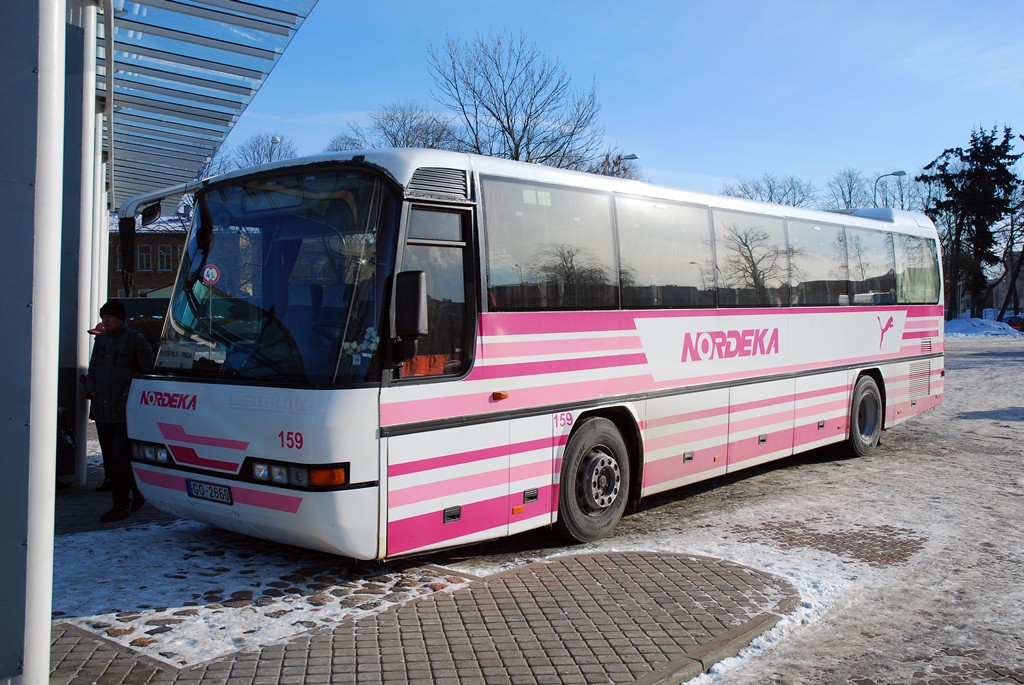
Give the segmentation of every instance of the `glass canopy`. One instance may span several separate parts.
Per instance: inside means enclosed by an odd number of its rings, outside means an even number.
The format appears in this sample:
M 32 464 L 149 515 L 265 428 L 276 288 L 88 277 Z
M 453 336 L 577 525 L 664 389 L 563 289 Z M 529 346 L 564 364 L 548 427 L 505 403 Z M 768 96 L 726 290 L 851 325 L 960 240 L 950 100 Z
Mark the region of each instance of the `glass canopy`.
M 114 206 L 131 197 L 197 178 L 281 57 L 287 46 L 318 0 L 114 0 L 103 4 L 113 12 L 99 18 L 97 56 L 97 97 L 108 106 L 103 145 L 111 170 L 108 176 Z M 106 34 L 112 33 L 112 50 L 107 50 Z

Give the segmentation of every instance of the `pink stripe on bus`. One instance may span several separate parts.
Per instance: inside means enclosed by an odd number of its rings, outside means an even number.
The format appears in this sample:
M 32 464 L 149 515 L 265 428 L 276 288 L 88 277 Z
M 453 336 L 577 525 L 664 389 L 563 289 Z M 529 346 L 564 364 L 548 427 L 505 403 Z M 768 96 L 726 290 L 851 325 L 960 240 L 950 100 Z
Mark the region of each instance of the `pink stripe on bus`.
M 181 492 L 185 492 L 186 488 L 184 478 L 179 476 L 150 470 L 133 464 L 135 476 L 142 483 L 153 486 Z
M 795 408 L 795 419 L 799 419 L 821 415 L 825 413 L 832 413 L 838 411 L 846 411 L 850 403 L 845 399 L 840 399 L 832 402 L 817 404 L 812 406 Z
M 240 464 L 226 461 L 205 458 L 200 456 L 193 448 L 177 445 L 168 445 L 168 448 L 172 455 L 176 463 L 219 470 L 234 473 L 238 471 Z
M 844 438 L 848 429 L 846 417 L 838 417 L 826 421 L 824 426 L 819 430 L 816 422 L 797 426 L 794 431 L 794 447 L 798 448 L 822 440 L 834 438 Z
M 598 333 L 616 330 L 635 330 L 632 312 L 615 311 L 561 312 L 486 313 L 481 315 L 480 328 L 483 336 L 570 333 Z
M 298 511 L 303 501 L 302 497 L 281 494 L 239 487 L 232 484 L 231 488 L 233 499 L 237 503 L 294 514 Z
M 391 464 L 388 468 L 388 477 L 395 477 L 452 466 L 467 464 L 488 459 L 541 449 L 551 448 L 552 440 L 546 437 L 539 439 L 463 452 L 418 460 L 404 463 Z
M 535 362 L 504 364 L 489 366 L 479 365 L 474 368 L 466 379 L 472 381 L 502 378 L 566 373 L 575 371 L 625 367 L 646 364 L 648 358 L 642 353 L 573 358 Z
M 692 421 L 708 419 L 727 415 L 729 412 L 728 406 L 720 406 L 706 409 L 652 419 L 649 419 L 641 425 L 641 428 L 650 429 L 658 428 L 666 426 L 680 424 Z
M 937 335 L 938 332 L 938 327 L 942 324 L 941 320 L 931 318 L 921 319 L 914 319 L 906 318 L 904 329 L 934 329 Z
M 501 466 L 499 470 L 455 478 L 448 480 L 440 480 L 425 484 L 391 490 L 388 494 L 388 508 L 391 509 L 408 505 L 423 501 L 465 493 L 505 484 L 508 482 L 508 469 L 506 464 Z
M 566 355 L 580 353 L 630 349 L 642 349 L 642 340 L 638 337 L 610 337 L 578 338 L 555 340 L 531 340 L 511 342 L 484 342 L 481 349 L 484 356 L 494 358 L 561 354 Z
M 922 305 L 905 307 L 875 306 L 769 309 L 733 309 L 610 311 L 559 312 L 485 313 L 481 315 L 481 332 L 483 336 L 573 333 L 599 333 L 613 331 L 635 330 L 635 319 L 668 318 L 704 318 L 711 319 L 723 317 L 763 318 L 789 315 L 810 316 L 819 316 L 823 314 L 878 313 L 904 310 L 908 322 L 916 319 L 937 318 L 945 315 L 942 305 Z
M 520 492 L 512 496 L 503 496 L 484 501 L 462 504 L 461 509 L 461 519 L 445 524 L 442 510 L 389 522 L 388 527 L 388 556 L 395 555 L 434 545 L 495 528 L 507 526 L 513 516 L 512 507 L 521 505 L 525 507 L 523 512 L 514 516 L 519 517 L 531 517 L 551 513 L 552 491 L 551 487 L 541 487 L 538 493 L 538 501 L 523 505 Z
M 654 382 L 650 374 L 640 374 L 619 378 L 586 381 L 512 390 L 509 398 L 498 403 L 492 402 L 490 392 L 401 402 L 381 403 L 381 426 L 391 426 L 450 417 L 488 414 L 499 410 L 507 411 L 549 404 L 563 404 L 583 400 L 624 395 L 712 383 L 724 383 L 734 381 L 757 382 L 754 374 L 761 375 L 791 373 L 829 368 L 838 365 L 874 365 L 900 360 L 908 354 L 920 354 L 920 347 L 916 344 L 905 348 L 899 353 L 847 358 L 830 362 L 817 362 L 759 369 L 755 372 L 740 371 L 676 379 L 670 381 Z M 942 343 L 933 343 L 932 352 L 942 352 Z M 521 365 L 509 365 L 505 368 L 515 368 Z
M 939 332 L 936 330 L 908 330 L 903 331 L 902 340 L 918 339 L 937 336 Z
M 725 463 L 714 461 L 714 457 L 725 454 L 727 447 L 724 443 L 694 451 L 692 462 L 684 463 L 680 454 L 676 454 L 669 457 L 650 461 L 644 467 L 643 488 L 648 489 L 687 476 L 691 476 L 708 471 L 722 468 Z
M 303 500 L 301 497 L 261 491 L 239 486 L 233 483 L 228 486 L 231 491 L 233 502 L 293 514 L 297 512 Z M 167 489 L 182 493 L 186 492 L 185 477 L 150 470 L 133 463 L 136 477 L 144 484 Z
M 645 446 L 648 451 L 652 451 L 669 448 L 683 444 L 690 444 L 704 440 L 718 437 L 727 438 L 729 431 L 729 424 L 723 421 L 719 424 L 697 428 L 687 429 L 680 432 L 654 438 L 648 438 L 645 442 Z
M 245 441 L 227 439 L 210 436 L 190 435 L 182 425 L 156 422 L 164 439 L 191 444 L 237 450 L 246 450 L 249 444 Z
M 436 480 L 430 483 L 391 490 L 388 495 L 388 508 L 391 509 L 430 500 L 484 489 L 538 476 L 551 476 L 551 461 L 542 461 L 517 466 L 510 469 L 507 463 L 501 465 L 494 471 L 442 480 Z
M 732 465 L 762 456 L 770 452 L 775 452 L 783 450 L 792 450 L 793 444 L 793 429 L 783 429 L 779 431 L 767 433 L 767 439 L 765 443 L 760 443 L 758 435 L 735 441 L 729 442 L 729 448 L 728 464 Z
M 788 408 L 775 413 L 769 414 L 763 414 L 750 418 L 742 420 L 738 420 L 730 419 L 729 426 L 730 433 L 733 433 L 757 429 L 762 426 L 793 420 L 793 412 Z
M 390 426 L 455 416 L 484 414 L 498 410 L 509 411 L 547 404 L 553 404 L 635 392 L 639 389 L 652 386 L 651 376 L 645 375 L 640 377 L 585 381 L 577 383 L 570 383 L 546 387 L 509 390 L 509 397 L 499 403 L 492 402 L 490 392 L 440 398 L 387 403 L 381 405 L 381 426 Z

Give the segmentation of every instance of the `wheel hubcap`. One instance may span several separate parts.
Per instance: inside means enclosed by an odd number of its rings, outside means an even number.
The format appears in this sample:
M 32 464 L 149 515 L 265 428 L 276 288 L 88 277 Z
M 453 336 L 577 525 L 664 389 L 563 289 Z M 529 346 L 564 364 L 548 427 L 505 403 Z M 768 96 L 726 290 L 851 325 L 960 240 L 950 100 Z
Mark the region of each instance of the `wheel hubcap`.
M 621 480 L 621 472 L 617 461 L 608 454 L 598 451 L 593 451 L 586 457 L 581 470 L 581 492 L 584 508 L 590 511 L 600 511 L 608 508 L 615 502 L 620 492 Z
M 872 398 L 866 397 L 859 407 L 858 416 L 858 424 L 862 438 L 866 440 L 870 439 L 873 435 L 875 431 L 878 413 L 878 409 L 877 405 Z

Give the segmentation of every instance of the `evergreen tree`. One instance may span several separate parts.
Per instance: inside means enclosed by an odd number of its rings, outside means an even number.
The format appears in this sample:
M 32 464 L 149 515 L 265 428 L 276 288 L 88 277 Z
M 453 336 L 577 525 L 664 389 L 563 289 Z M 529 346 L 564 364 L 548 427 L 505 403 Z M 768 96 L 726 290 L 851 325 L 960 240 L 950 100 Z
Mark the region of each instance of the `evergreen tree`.
M 990 131 L 979 129 L 972 131 L 969 148 L 949 148 L 924 168 L 924 172 L 915 179 L 929 185 L 930 191 L 924 211 L 944 230 L 944 259 L 947 299 L 947 316 L 952 318 L 959 315 L 961 285 L 971 296 L 972 317 L 980 318 L 987 282 L 985 269 L 1000 263 L 994 227 L 1011 210 L 1014 192 L 1020 182 L 1012 168 L 1021 155 L 1013 152 L 1014 138 L 1010 126 L 1003 128 L 1001 141 L 996 126 Z

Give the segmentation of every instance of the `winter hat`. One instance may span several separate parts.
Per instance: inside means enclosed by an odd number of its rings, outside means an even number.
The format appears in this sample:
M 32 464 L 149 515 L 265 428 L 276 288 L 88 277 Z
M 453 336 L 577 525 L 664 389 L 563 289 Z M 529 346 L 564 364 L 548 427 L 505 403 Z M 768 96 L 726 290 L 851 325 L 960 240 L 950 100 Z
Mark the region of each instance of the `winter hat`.
M 126 312 L 123 303 L 117 300 L 108 300 L 100 309 L 100 316 L 108 315 L 113 316 L 123 322 L 126 318 Z

